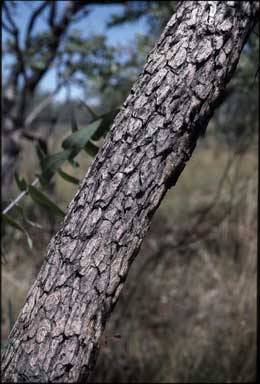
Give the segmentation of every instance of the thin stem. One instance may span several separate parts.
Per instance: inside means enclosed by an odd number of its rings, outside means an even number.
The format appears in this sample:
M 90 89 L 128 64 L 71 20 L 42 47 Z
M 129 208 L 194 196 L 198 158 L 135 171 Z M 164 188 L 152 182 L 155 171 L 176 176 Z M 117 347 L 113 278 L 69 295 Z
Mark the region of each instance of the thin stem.
M 28 191 L 27 188 L 26 190 L 21 192 L 16 198 L 16 199 L 9 204 L 3 211 L 2 214 L 6 214 L 23 198 L 26 194 L 27 196 Z M 31 184 L 31 186 L 35 186 L 39 181 L 39 178 L 36 178 Z
M 51 102 L 53 98 L 60 90 L 66 83 L 68 80 L 68 78 L 65 79 L 65 80 L 58 84 L 55 90 L 42 101 L 32 110 L 26 118 L 25 122 L 25 126 L 27 127 L 31 125 L 32 123 L 36 118 Z

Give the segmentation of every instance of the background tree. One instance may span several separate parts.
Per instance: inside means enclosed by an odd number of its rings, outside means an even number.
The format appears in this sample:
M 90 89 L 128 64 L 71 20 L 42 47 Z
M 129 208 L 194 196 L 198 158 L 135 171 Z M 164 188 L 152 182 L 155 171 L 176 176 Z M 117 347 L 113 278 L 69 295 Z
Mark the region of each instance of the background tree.
M 6 59 L 6 65 L 3 88 L 2 109 L 3 136 L 2 191 L 4 202 L 10 195 L 10 190 L 14 176 L 14 170 L 21 147 L 21 139 L 28 139 L 27 133 L 30 129 L 32 123 L 51 102 L 60 89 L 73 80 L 74 84 L 82 81 L 78 78 L 80 68 L 84 68 L 85 74 L 92 75 L 106 67 L 113 57 L 113 51 L 104 48 L 104 37 L 83 38 L 74 30 L 70 28 L 89 14 L 91 5 L 99 2 L 92 2 L 70 1 L 63 3 L 63 9 L 58 2 L 45 1 L 21 3 L 14 1 L 3 1 L 3 29 L 9 37 L 5 41 L 3 51 Z M 52 94 L 48 95 L 41 105 L 35 105 L 35 97 L 45 76 L 54 67 L 57 72 L 57 83 Z M 17 18 L 21 17 L 21 7 L 30 5 L 32 9 L 23 34 L 17 26 Z M 38 23 L 45 21 L 45 28 L 39 31 Z M 97 60 L 102 61 L 97 70 L 96 64 Z M 32 139 L 32 132 L 29 133 Z
M 51 379 L 68 380 L 81 379 L 88 373 L 95 358 L 97 344 L 107 319 L 117 299 L 130 265 L 149 225 L 152 216 L 168 188 L 176 182 L 194 148 L 197 138 L 204 130 L 223 91 L 237 64 L 240 52 L 256 20 L 258 4 L 248 2 L 227 4 L 219 2 L 214 4 L 185 2 L 179 5 L 176 15 L 171 19 L 157 45 L 148 58 L 148 62 L 117 117 L 103 147 L 89 171 L 70 207 L 64 222 L 48 249 L 48 256 L 28 297 L 27 302 L 11 334 L 11 341 L 5 354 L 4 371 L 7 378 L 40 379 L 46 380 L 49 373 Z M 64 321 L 70 304 L 64 300 L 69 297 L 63 286 L 65 281 L 71 294 L 72 305 L 71 318 Z M 85 287 L 92 278 L 92 285 L 87 290 L 87 298 Z M 127 157 L 127 164 L 122 163 L 122 153 Z M 54 314 L 56 326 L 51 327 Z M 197 24 L 199 35 L 193 32 Z M 87 308 L 82 308 L 85 296 Z M 87 192 L 87 208 L 85 204 L 85 192 Z M 100 234 L 107 248 L 102 246 Z M 127 183 L 121 183 L 123 175 Z M 82 231 L 78 231 L 82 219 Z M 172 94 L 172 84 L 176 85 Z M 187 29 L 184 36 L 182 28 Z M 196 12 L 198 19 L 193 20 Z M 122 203 L 124 210 L 118 207 Z M 31 364 L 27 364 L 29 355 Z M 197 44 L 198 36 L 201 47 Z M 163 68 L 158 68 L 159 61 Z M 211 19 L 210 10 L 214 15 Z

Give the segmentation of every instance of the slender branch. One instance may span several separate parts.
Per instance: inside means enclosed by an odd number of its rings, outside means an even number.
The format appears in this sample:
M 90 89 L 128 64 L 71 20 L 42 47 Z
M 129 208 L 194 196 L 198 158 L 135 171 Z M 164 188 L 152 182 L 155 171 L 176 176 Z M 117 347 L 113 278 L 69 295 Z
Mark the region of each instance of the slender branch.
M 100 339 L 110 315 L 118 300 L 131 265 L 136 257 L 142 241 L 150 226 L 151 220 L 168 189 L 175 184 L 192 154 L 201 131 L 204 131 L 216 107 L 220 103 L 223 91 L 235 71 L 241 51 L 257 18 L 258 2 L 243 2 L 240 8 L 233 4 L 233 13 L 225 2 L 217 2 L 213 19 L 200 36 L 195 32 L 201 32 L 201 24 L 210 19 L 211 9 L 203 2 L 180 2 L 176 14 L 170 20 L 154 49 L 149 55 L 144 69 L 138 78 L 115 120 L 101 150 L 88 171 L 67 211 L 65 219 L 50 242 L 43 265 L 27 297 L 26 302 L 11 332 L 2 360 L 2 376 L 5 382 L 86 382 L 96 362 Z M 225 38 L 227 34 L 226 28 L 220 29 L 219 24 L 230 27 L 231 50 L 227 53 L 226 60 L 222 60 L 221 52 L 212 42 L 214 36 Z M 194 8 L 199 15 L 194 26 Z M 167 53 L 173 53 L 173 58 L 168 62 Z M 179 53 L 169 52 L 169 46 Z M 192 41 L 192 48 L 186 41 Z
M 3 9 L 5 12 L 6 16 L 14 31 L 14 33 L 16 32 L 17 34 L 18 30 L 17 27 L 10 13 L 10 11 L 7 5 L 6 1 L 4 1 L 3 4 Z
M 26 188 L 26 190 L 21 192 L 16 198 L 16 199 L 11 202 L 3 211 L 2 214 L 7 214 L 14 206 L 18 204 L 21 199 L 26 195 L 28 194 L 28 190 Z M 39 182 L 39 178 L 37 177 L 31 184 L 31 186 L 35 186 Z
M 6 3 L 7 2 L 3 2 L 3 8 L 6 14 L 8 20 L 12 27 L 12 29 L 5 24 L 3 23 L 5 28 L 7 28 L 6 30 L 14 36 L 15 40 L 15 44 L 14 48 L 17 58 L 19 62 L 19 67 L 23 69 L 24 69 L 24 64 L 22 52 L 20 48 L 19 39 L 19 31 L 11 15 L 8 7 Z M 20 62 L 21 60 L 21 64 Z
M 52 29 L 53 29 L 55 25 L 55 21 L 57 10 L 57 3 L 53 1 L 50 6 L 49 20 L 49 24 Z
M 29 21 L 26 33 L 25 43 L 27 48 L 29 48 L 31 39 L 31 35 L 36 21 L 37 19 L 49 3 L 48 1 L 44 1 L 43 4 L 42 4 L 33 12 Z
M 25 128 L 28 128 L 36 118 L 51 102 L 56 93 L 67 83 L 69 79 L 67 78 L 57 86 L 55 90 L 45 99 L 38 105 L 36 107 L 27 117 L 25 121 Z M 3 214 L 4 214 L 10 211 L 27 193 L 27 191 L 22 191 L 17 197 L 17 198 L 8 205 L 3 212 Z M 24 131 L 23 136 L 30 139 L 31 140 L 40 140 L 40 138 L 35 138 L 37 137 L 33 136 L 26 132 L 25 133 Z M 37 177 L 32 183 L 33 186 L 38 183 L 39 179 Z
M 37 117 L 51 102 L 54 96 L 57 92 L 57 90 L 54 91 L 56 92 L 54 92 L 49 95 L 39 104 L 30 112 L 25 121 L 25 126 L 30 126 L 32 123 Z
M 80 21 L 85 18 L 85 17 L 89 15 L 89 11 L 90 13 L 89 9 L 86 9 L 82 11 L 82 13 L 77 16 L 73 17 L 72 20 L 73 23 L 76 23 Z
M 58 92 L 66 83 L 69 80 L 67 79 L 62 82 L 63 83 L 58 84 L 55 90 L 50 94 L 31 111 L 27 117 L 25 121 L 25 128 L 31 125 L 32 123 L 36 118 L 51 102 L 53 98 Z
M 62 40 L 74 15 L 82 8 L 86 5 L 85 2 L 78 1 L 72 2 L 74 1 L 68 1 L 66 6 L 64 10 L 63 14 L 59 23 L 54 25 L 53 31 L 53 35 L 49 43 L 49 56 L 45 63 L 45 67 L 43 69 L 35 70 L 33 74 L 27 83 L 27 87 L 33 92 L 35 88 L 43 76 L 49 68 L 56 56 L 57 51 Z
M 27 74 L 26 74 L 24 58 L 23 53 L 20 47 L 19 38 L 19 31 L 10 14 L 9 9 L 5 1 L 3 5 L 7 18 L 12 26 L 12 29 L 5 24 L 5 26 L 10 30 L 7 32 L 11 33 L 14 38 L 15 43 L 13 48 L 16 58 L 16 62 L 13 67 L 13 71 L 10 72 L 9 80 L 7 82 L 9 85 L 9 91 L 11 88 L 12 99 L 8 98 L 9 101 L 7 105 L 5 102 L 5 109 L 7 108 L 9 109 L 5 112 L 9 114 L 8 110 L 9 110 L 13 107 L 15 100 L 15 96 L 17 93 L 19 76 L 22 75 L 26 84 L 27 78 Z M 22 98 L 22 105 L 24 105 L 26 100 L 26 94 L 24 94 Z
M 2 20 L 2 25 L 4 30 L 9 33 L 9 34 L 14 35 L 14 30 L 12 29 Z

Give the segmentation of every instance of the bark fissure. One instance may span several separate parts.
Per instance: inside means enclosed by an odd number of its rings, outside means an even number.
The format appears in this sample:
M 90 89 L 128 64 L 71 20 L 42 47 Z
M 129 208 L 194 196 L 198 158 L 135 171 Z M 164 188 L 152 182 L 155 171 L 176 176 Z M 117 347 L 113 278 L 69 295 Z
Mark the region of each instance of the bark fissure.
M 116 303 L 130 267 L 137 253 L 154 214 L 167 190 L 176 183 L 194 149 L 199 135 L 203 133 L 228 81 L 234 71 L 245 41 L 257 18 L 258 2 L 180 2 L 175 14 L 168 23 L 159 41 L 148 57 L 147 62 L 116 118 L 103 146 L 81 183 L 78 192 L 69 206 L 67 215 L 48 247 L 46 259 L 32 288 L 29 293 L 24 306 L 12 331 L 3 361 L 3 372 L 5 380 L 11 381 L 58 382 L 73 382 L 85 379 L 93 367 L 98 350 L 98 343 L 108 317 Z

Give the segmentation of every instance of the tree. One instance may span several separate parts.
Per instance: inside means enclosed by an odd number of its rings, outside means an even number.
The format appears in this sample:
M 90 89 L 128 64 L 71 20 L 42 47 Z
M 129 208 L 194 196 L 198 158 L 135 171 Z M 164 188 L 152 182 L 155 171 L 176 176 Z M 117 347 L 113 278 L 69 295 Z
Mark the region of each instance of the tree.
M 21 150 L 21 139 L 27 139 L 32 140 L 34 136 L 30 129 L 33 122 L 52 101 L 54 97 L 63 86 L 68 86 L 70 81 L 81 84 L 83 80 L 77 77 L 84 71 L 89 76 L 95 76 L 100 72 L 104 71 L 113 58 L 113 51 L 106 48 L 103 36 L 96 36 L 85 39 L 75 30 L 70 30 L 73 25 L 90 13 L 90 5 L 103 3 L 96 1 L 65 1 L 62 7 L 56 2 L 46 0 L 35 2 L 28 18 L 25 22 L 25 33 L 17 27 L 15 16 L 24 16 L 19 13 L 25 4 L 13 1 L 3 1 L 3 29 L 8 37 L 4 41 L 3 47 L 4 57 L 7 57 L 3 88 L 2 111 L 3 135 L 2 190 L 3 200 L 8 200 L 14 175 L 14 169 L 17 165 L 17 160 Z M 45 98 L 41 103 L 35 106 L 35 101 L 42 79 L 54 67 L 57 73 L 57 83 L 52 93 Z M 39 20 L 45 21 L 43 30 L 37 29 Z M 97 66 L 97 60 L 103 63 Z M 113 5 L 113 0 L 107 2 Z
M 19 154 L 21 145 L 20 141 L 24 133 L 31 123 L 31 115 L 28 120 L 27 112 L 29 100 L 32 100 L 38 85 L 57 57 L 60 46 L 74 18 L 84 7 L 83 2 L 68 2 L 61 17 L 57 16 L 57 6 L 56 2 L 42 1 L 32 12 L 26 28 L 24 42 L 21 44 L 21 37 L 13 16 L 17 5 L 16 2 L 9 2 L 3 1 L 3 13 L 4 17 L 3 28 L 10 37 L 7 41 L 5 52 L 12 57 L 12 62 L 10 71 L 4 85 L 3 99 L 2 103 L 3 115 L 4 149 L 3 153 L 2 176 L 3 187 L 2 190 L 4 200 L 10 192 L 10 187 L 13 177 L 13 172 L 17 158 Z M 47 10 L 48 30 L 41 33 L 35 34 L 34 31 L 38 20 Z M 55 92 L 59 90 L 62 84 L 62 81 L 57 87 Z M 43 48 L 39 51 L 39 45 Z
M 156 45 L 147 58 L 147 63 L 118 114 L 102 148 L 81 183 L 78 191 L 68 208 L 67 214 L 57 233 L 48 246 L 47 255 L 39 274 L 28 295 L 24 306 L 11 332 L 8 345 L 3 356 L 3 380 L 10 382 L 53 382 L 74 382 L 85 380 L 95 364 L 100 338 L 107 320 L 117 301 L 131 264 L 136 256 L 154 213 L 168 189 L 175 184 L 195 148 L 197 139 L 204 131 L 237 65 L 240 53 L 257 19 L 260 5 L 256 2 L 220 2 L 179 2 L 176 13 L 170 20 Z

